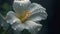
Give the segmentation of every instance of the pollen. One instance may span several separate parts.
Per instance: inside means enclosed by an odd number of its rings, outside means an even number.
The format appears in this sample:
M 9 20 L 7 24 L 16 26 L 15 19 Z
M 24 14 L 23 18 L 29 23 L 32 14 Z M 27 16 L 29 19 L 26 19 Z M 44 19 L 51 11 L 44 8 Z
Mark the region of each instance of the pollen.
M 29 18 L 32 13 L 31 11 L 24 11 L 21 16 L 18 16 L 18 17 L 21 21 L 23 23 Z

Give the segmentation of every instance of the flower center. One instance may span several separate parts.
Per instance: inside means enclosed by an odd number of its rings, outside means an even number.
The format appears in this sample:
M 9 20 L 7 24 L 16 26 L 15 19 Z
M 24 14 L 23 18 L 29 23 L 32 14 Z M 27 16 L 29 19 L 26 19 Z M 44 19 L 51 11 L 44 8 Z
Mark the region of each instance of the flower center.
M 29 11 L 24 11 L 22 15 L 17 17 L 21 20 L 22 24 L 23 23 L 28 19 L 28 16 L 29 18 L 32 13 Z

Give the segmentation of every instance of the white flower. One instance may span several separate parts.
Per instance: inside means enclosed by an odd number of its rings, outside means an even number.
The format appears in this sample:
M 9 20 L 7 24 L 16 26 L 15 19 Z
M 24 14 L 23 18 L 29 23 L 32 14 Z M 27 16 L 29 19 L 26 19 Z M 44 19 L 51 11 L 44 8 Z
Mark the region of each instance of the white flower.
M 37 4 L 37 3 L 31 3 L 30 1 L 27 1 L 27 2 L 26 1 L 25 2 L 18 1 L 16 0 L 14 1 L 14 3 L 13 3 L 13 8 L 15 12 L 11 11 L 8 12 L 6 17 L 8 18 L 6 19 L 7 23 L 9 23 L 11 25 L 12 29 L 16 30 L 14 31 L 14 34 L 19 34 L 20 32 L 23 31 L 24 29 L 27 29 L 31 34 L 36 34 L 41 29 L 42 26 L 42 24 L 37 23 L 39 21 L 43 20 L 47 18 L 47 13 L 45 12 L 46 9 L 42 7 L 40 4 Z M 26 15 L 24 14 L 25 12 L 31 12 L 30 15 L 27 14 Z M 22 17 L 22 19 L 19 18 L 22 16 L 22 14 L 26 16 Z M 28 17 L 26 19 L 23 19 L 23 18 Z M 26 20 L 27 19 L 27 20 Z

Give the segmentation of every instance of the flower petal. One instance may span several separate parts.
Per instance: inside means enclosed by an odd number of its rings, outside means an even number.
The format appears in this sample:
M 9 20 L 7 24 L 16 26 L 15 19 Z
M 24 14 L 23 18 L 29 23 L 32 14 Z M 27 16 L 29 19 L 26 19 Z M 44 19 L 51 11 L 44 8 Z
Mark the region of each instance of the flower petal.
M 40 21 L 46 19 L 47 17 L 47 13 L 44 11 L 47 10 L 40 5 L 36 3 L 32 3 L 30 7 L 27 9 L 32 12 L 32 14 L 28 20 L 36 21 Z
M 14 31 L 14 34 L 19 34 L 20 32 L 21 30 L 22 32 L 23 28 L 21 28 L 20 23 L 22 25 L 20 20 L 16 17 L 16 14 L 12 11 L 10 11 L 8 12 L 6 18 L 7 16 L 7 23 L 9 23 Z M 20 27 L 20 28 L 19 29 L 19 27 Z
M 18 14 L 22 14 L 24 10 L 25 12 L 28 7 L 30 3 L 31 5 L 31 2 L 29 1 L 24 2 L 18 1 L 14 1 L 13 6 L 13 10 Z
M 44 7 L 39 4 L 35 3 L 31 3 L 27 10 L 31 11 L 33 14 L 41 11 L 35 11 L 41 9 L 43 10 L 46 10 Z
M 30 16 L 28 20 L 37 21 L 45 20 L 47 17 L 47 13 L 41 12 L 37 13 L 36 13 Z M 42 11 L 43 11 L 43 10 L 42 9 Z
M 18 33 L 18 34 L 25 29 L 26 29 L 32 34 L 34 34 L 38 32 L 38 30 L 39 32 L 42 26 L 42 24 L 39 24 L 29 20 L 24 23 L 21 23 L 17 25 L 16 24 L 16 29 L 14 33 Z
M 30 34 L 36 34 L 39 30 L 40 32 L 41 27 L 42 29 L 42 24 L 39 24 L 34 22 L 30 20 L 26 21 L 26 26 L 27 28 L 25 29 L 30 30 L 28 31 L 32 33 Z
M 20 21 L 16 16 L 16 14 L 12 11 L 10 11 L 8 12 L 6 18 L 7 16 L 6 20 L 8 24 L 9 22 L 11 25 L 17 21 L 17 22 Z

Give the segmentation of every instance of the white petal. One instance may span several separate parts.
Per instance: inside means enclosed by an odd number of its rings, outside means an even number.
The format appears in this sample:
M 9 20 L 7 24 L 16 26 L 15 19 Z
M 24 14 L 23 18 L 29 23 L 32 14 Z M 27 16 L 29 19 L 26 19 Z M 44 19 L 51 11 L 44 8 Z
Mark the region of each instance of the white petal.
M 15 32 L 13 33 L 19 33 L 25 29 L 26 29 L 32 34 L 34 34 L 38 32 L 39 30 L 37 29 L 41 29 L 42 25 L 40 24 L 38 24 L 32 21 L 26 21 L 26 22 L 22 24 L 23 23 L 21 23 L 15 26 L 17 27 Z
M 33 14 L 39 12 L 41 11 L 34 11 L 39 9 L 46 10 L 46 9 L 39 4 L 35 3 L 31 3 L 29 7 L 28 6 L 28 10 L 32 12 Z
M 47 13 L 41 12 L 37 13 L 36 13 L 30 16 L 28 20 L 37 21 L 45 20 L 47 17 Z
M 42 27 L 42 24 L 39 24 L 32 21 L 26 21 L 26 27 L 28 27 L 29 32 L 31 32 L 31 34 L 35 34 L 39 31 L 40 31 L 41 27 Z M 28 28 L 26 28 L 26 29 L 27 29 Z M 39 29 L 39 30 L 38 30 L 38 29 Z
M 12 30 L 13 28 L 16 32 L 16 29 L 18 31 L 22 31 L 24 29 L 24 25 L 23 24 L 19 22 L 18 24 L 17 20 L 13 25 L 12 23 Z
M 15 1 L 26 2 L 31 1 L 29 0 L 13 0 Z
M 24 10 L 25 12 L 26 10 L 31 3 L 30 1 L 24 2 L 18 1 L 14 1 L 13 6 L 13 10 L 18 14 L 22 14 Z
M 20 23 L 16 23 L 12 25 L 12 29 L 14 30 L 14 34 L 21 34 L 19 33 L 25 29 L 25 25 L 21 23 L 19 24 Z
M 17 21 L 17 22 L 20 21 L 16 16 L 16 14 L 14 12 L 10 11 L 8 12 L 6 18 L 7 16 L 6 20 L 8 24 L 9 22 L 11 25 Z
M 31 19 L 29 20 L 35 21 L 39 21 L 43 20 L 47 18 L 47 13 L 44 11 L 47 10 L 40 5 L 36 3 L 32 3 L 31 6 L 29 6 L 28 10 L 32 12 L 32 14 L 28 20 Z

